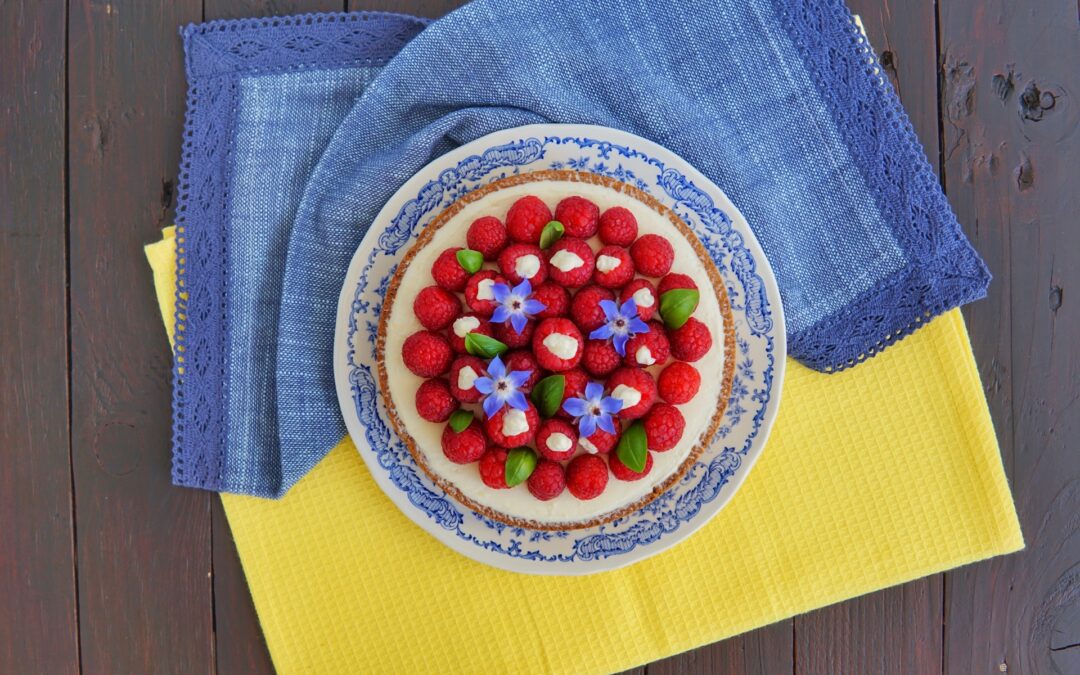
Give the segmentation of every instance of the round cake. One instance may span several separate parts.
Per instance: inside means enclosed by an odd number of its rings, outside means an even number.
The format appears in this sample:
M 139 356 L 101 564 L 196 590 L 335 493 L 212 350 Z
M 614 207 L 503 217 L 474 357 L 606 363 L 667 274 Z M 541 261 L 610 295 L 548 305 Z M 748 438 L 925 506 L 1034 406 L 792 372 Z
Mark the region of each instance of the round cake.
M 716 433 L 730 394 L 734 364 L 734 331 L 729 300 L 714 263 L 688 226 L 671 209 L 629 184 L 592 173 L 549 170 L 506 177 L 462 196 L 433 220 L 402 259 L 389 284 L 380 316 L 377 350 L 380 385 L 389 419 L 421 469 L 445 492 L 479 514 L 513 526 L 547 530 L 579 529 L 610 521 L 648 504 L 682 477 Z

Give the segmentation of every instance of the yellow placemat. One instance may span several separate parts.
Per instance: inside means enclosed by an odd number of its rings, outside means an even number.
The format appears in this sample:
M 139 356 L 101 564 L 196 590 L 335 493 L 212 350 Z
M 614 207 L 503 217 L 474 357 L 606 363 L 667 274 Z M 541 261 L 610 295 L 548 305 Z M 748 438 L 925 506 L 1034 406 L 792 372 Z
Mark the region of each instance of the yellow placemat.
M 375 484 L 350 440 L 345 439 L 281 501 L 221 495 L 273 661 L 280 672 L 378 673 L 533 672 L 587 673 L 619 670 L 685 650 L 841 600 L 1023 547 L 1022 537 L 961 314 L 955 309 L 859 367 L 834 375 L 818 374 L 789 359 L 780 413 L 766 450 L 733 502 L 699 532 L 671 550 L 625 569 L 586 577 L 533 577 L 489 568 L 450 551 L 404 517 Z M 167 238 L 147 247 L 165 317 L 172 317 L 173 245 Z

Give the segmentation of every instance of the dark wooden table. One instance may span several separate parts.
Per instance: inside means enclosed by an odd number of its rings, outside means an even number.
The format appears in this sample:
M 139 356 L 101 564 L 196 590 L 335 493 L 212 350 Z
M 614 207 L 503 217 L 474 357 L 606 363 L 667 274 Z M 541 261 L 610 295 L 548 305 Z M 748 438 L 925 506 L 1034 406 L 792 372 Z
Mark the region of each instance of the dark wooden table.
M 174 0 L 0 0 L 0 673 L 267 672 L 271 667 L 220 503 L 213 494 L 169 486 L 169 354 L 141 249 L 173 216 L 185 88 L 178 25 L 205 19 L 344 9 L 343 0 Z M 966 230 L 996 275 L 989 298 L 964 310 L 1028 544 L 1026 551 L 858 598 L 644 667 L 649 673 L 1080 673 L 1080 304 L 1071 296 L 1080 286 L 1080 11 L 1076 0 L 850 0 L 863 21 Z M 460 3 L 451 0 L 347 1 L 347 9 L 387 9 L 437 17 Z

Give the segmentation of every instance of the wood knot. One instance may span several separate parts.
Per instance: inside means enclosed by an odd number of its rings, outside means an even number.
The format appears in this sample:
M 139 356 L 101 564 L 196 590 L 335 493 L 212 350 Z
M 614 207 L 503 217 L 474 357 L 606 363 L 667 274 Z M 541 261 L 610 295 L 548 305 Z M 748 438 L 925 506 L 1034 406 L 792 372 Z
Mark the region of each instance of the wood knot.
M 1020 163 L 1017 167 L 1016 172 L 1016 182 L 1020 192 L 1024 192 L 1032 188 L 1034 181 L 1034 177 L 1033 168 L 1029 157 L 1025 153 L 1021 153 Z
M 1062 305 L 1063 297 L 1063 289 L 1057 285 L 1052 285 L 1049 294 L 1049 304 L 1050 310 L 1055 314 Z
M 1041 121 L 1046 113 L 1055 107 L 1057 100 L 1057 94 L 1049 90 L 1042 90 L 1035 81 L 1031 81 L 1021 93 L 1019 101 L 1021 118 L 1025 121 L 1037 122 Z
M 880 59 L 880 63 L 882 67 L 887 68 L 894 68 L 894 53 L 890 50 L 886 50 L 881 53 Z

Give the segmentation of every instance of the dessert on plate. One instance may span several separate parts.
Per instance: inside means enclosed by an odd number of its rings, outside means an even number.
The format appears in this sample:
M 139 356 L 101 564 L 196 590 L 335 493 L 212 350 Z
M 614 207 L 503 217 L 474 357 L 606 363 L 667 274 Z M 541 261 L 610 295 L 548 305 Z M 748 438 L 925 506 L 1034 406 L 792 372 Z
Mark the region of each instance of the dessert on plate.
M 607 522 L 648 504 L 683 477 L 716 433 L 730 394 L 734 365 L 734 329 L 728 297 L 712 259 L 679 216 L 643 191 L 611 178 L 584 172 L 549 170 L 505 177 L 461 197 L 435 218 L 403 257 L 388 286 L 380 316 L 377 350 L 380 385 L 389 419 L 419 466 L 443 490 L 476 512 L 514 526 L 551 530 L 577 529 Z

